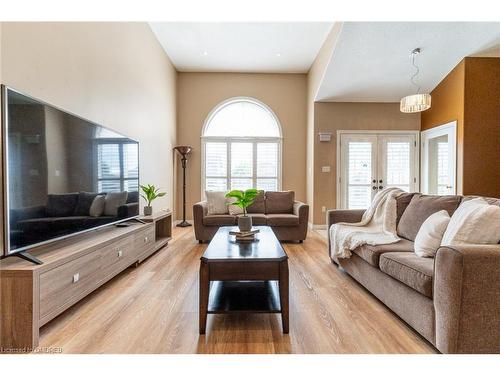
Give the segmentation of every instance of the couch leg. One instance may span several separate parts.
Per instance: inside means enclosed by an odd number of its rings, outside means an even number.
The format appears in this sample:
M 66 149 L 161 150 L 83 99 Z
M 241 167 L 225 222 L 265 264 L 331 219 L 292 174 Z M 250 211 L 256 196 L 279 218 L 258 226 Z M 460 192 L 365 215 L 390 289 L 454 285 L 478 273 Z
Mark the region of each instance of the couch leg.
M 299 243 L 303 243 L 303 240 L 299 240 Z
M 200 245 L 201 244 L 204 242 L 201 240 L 198 241 Z

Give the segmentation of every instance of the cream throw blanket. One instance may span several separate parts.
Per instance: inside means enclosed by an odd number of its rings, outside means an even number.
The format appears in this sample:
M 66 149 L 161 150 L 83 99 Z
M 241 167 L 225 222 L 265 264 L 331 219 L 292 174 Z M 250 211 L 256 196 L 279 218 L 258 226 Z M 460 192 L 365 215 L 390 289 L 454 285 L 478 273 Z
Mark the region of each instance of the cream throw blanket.
M 403 192 L 400 188 L 386 188 L 376 194 L 370 206 L 364 213 L 360 222 L 356 223 L 338 223 L 334 224 L 329 228 L 330 232 L 331 254 L 332 258 L 350 258 L 351 251 L 364 244 L 377 245 L 394 243 L 400 240 L 396 233 L 397 206 L 395 198 Z

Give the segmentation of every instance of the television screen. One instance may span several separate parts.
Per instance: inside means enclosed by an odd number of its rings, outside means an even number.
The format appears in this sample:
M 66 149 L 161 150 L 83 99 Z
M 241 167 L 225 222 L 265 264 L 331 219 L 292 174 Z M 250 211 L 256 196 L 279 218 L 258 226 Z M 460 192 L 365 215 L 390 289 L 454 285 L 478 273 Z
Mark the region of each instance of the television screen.
M 5 218 L 5 246 L 7 254 L 27 249 L 42 243 L 132 218 L 139 214 L 139 175 L 138 142 L 123 135 L 8 88 L 4 87 L 4 122 L 4 154 Z

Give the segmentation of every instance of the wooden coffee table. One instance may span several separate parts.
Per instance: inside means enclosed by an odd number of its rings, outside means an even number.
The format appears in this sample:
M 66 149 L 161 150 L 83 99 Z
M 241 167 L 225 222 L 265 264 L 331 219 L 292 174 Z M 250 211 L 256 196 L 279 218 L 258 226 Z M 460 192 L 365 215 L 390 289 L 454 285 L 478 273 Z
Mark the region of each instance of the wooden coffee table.
M 219 229 L 201 258 L 200 267 L 199 315 L 199 334 L 205 334 L 208 314 L 247 313 L 281 313 L 283 333 L 289 333 L 289 280 L 287 255 L 270 227 L 266 226 L 257 226 L 260 231 L 256 236 L 258 241 L 248 243 L 235 241 L 234 236 L 229 236 L 229 231 L 238 229 L 235 227 L 223 227 Z

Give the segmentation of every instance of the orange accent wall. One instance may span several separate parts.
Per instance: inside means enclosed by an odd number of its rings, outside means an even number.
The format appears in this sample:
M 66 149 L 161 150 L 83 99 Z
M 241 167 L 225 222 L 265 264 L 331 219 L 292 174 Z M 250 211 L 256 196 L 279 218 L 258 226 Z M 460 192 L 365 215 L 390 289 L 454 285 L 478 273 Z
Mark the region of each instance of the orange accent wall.
M 465 58 L 465 65 L 464 131 L 463 192 L 466 195 L 478 195 L 496 197 L 500 197 L 500 58 Z
M 465 195 L 480 195 L 500 198 L 500 58 L 467 57 L 456 66 L 431 93 L 432 99 L 432 107 L 421 114 L 421 130 L 426 130 L 453 121 L 457 121 L 457 193 Z

